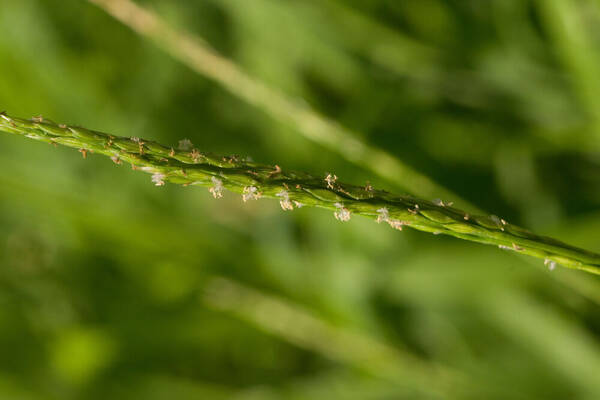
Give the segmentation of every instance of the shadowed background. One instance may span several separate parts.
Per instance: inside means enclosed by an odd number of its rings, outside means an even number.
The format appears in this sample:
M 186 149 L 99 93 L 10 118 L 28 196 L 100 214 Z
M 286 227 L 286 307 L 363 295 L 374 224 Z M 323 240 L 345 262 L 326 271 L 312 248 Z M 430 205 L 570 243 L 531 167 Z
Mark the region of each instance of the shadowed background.
M 206 190 L 174 186 L 154 187 L 147 176 L 93 155 L 84 161 L 77 152 L 2 134 L 0 138 L 0 382 L 0 397 L 15 399 L 187 398 L 242 399 L 477 399 L 594 399 L 600 397 L 600 285 L 597 277 L 559 269 L 549 272 L 541 263 L 493 248 L 406 230 L 401 232 L 358 218 L 340 224 L 328 211 L 307 209 L 283 212 L 274 200 L 244 203 L 232 193 L 217 201 Z M 337 0 L 156 0 L 137 3 L 153 10 L 170 25 L 197 35 L 252 77 L 343 126 L 364 143 L 383 150 L 474 204 L 516 224 L 600 252 L 600 65 L 599 50 L 600 2 L 595 0 L 481 1 L 402 0 L 343 1 Z M 4 0 L 0 5 L 0 108 L 18 116 L 38 116 L 125 136 L 139 136 L 172 145 L 187 137 L 202 151 L 250 156 L 253 160 L 316 174 L 335 173 L 341 180 L 401 192 L 401 183 L 387 180 L 345 160 L 343 146 L 322 148 L 289 126 L 176 60 L 92 4 L 79 0 Z

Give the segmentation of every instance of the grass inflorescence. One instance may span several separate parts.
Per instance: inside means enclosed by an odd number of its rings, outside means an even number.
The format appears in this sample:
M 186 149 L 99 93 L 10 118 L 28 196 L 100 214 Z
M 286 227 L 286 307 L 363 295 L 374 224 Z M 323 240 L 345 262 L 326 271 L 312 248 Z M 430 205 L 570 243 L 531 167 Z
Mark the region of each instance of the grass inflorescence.
M 375 189 L 369 184 L 358 186 L 340 182 L 333 173 L 318 177 L 302 172 L 288 171 L 279 167 L 252 162 L 238 156 L 222 156 L 201 152 L 188 141 L 182 140 L 177 148 L 165 146 L 153 141 L 135 137 L 122 137 L 78 127 L 55 123 L 42 117 L 35 117 L 28 120 L 9 116 L 5 113 L 0 113 L 0 130 L 55 145 L 59 144 L 79 149 L 85 159 L 90 153 L 106 155 L 116 164 L 129 163 L 133 169 L 151 174 L 151 180 L 157 187 L 169 183 L 207 187 L 214 198 L 221 198 L 224 190 L 241 194 L 243 201 L 255 200 L 263 197 L 277 199 L 284 210 L 291 210 L 305 206 L 319 207 L 331 210 L 337 220 L 347 221 L 355 214 L 370 218 L 379 223 L 386 223 L 395 229 L 401 230 L 406 227 L 436 234 L 443 234 L 474 242 L 495 245 L 503 249 L 540 258 L 552 269 L 556 264 L 600 275 L 600 255 L 568 245 L 554 239 L 537 235 L 495 216 L 471 215 L 441 200 L 430 201 L 407 195 L 399 195 Z

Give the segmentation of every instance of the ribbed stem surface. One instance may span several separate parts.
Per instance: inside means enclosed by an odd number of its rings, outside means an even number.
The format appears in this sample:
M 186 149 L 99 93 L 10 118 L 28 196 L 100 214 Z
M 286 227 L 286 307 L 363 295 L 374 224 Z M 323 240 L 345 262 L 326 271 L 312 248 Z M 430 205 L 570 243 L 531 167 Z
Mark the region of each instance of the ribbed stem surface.
M 185 141 L 180 143 L 180 149 L 170 148 L 149 140 L 115 136 L 83 128 L 57 124 L 49 120 L 38 117 L 28 120 L 12 117 L 0 112 L 0 131 L 16 134 L 44 142 L 78 148 L 85 158 L 89 152 L 110 156 L 114 163 L 129 163 L 133 168 L 152 174 L 152 181 L 159 186 L 169 182 L 178 184 L 208 187 L 213 196 L 221 197 L 223 188 L 241 194 L 244 201 L 265 197 L 278 199 L 283 209 L 288 210 L 304 206 L 313 206 L 333 210 L 336 218 L 345 222 L 355 213 L 399 229 L 406 227 L 437 234 L 444 234 L 471 241 L 495 245 L 501 248 L 540 258 L 552 267 L 556 264 L 600 275 L 600 255 L 568 245 L 554 239 L 537 235 L 494 216 L 478 216 L 470 215 L 441 201 L 433 202 L 406 195 L 397 195 L 374 189 L 369 185 L 362 187 L 339 182 L 336 176 L 315 177 L 306 173 L 283 170 L 279 167 L 250 162 L 235 156 L 223 157 L 200 152 Z

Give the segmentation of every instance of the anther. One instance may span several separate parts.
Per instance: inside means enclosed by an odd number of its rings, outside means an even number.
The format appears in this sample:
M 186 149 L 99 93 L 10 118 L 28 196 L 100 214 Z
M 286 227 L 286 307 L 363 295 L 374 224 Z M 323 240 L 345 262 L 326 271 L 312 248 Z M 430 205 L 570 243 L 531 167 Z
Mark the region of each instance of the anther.
M 340 221 L 345 222 L 351 219 L 351 215 L 350 211 L 347 208 L 346 209 L 342 203 L 335 203 L 334 206 L 336 207 L 336 211 L 334 213 L 335 218 Z
M 504 231 L 504 228 L 500 218 L 499 217 L 495 215 L 491 215 L 490 218 L 498 227 L 501 231 Z
M 387 220 L 388 224 L 393 228 L 398 230 L 402 230 L 403 226 L 409 224 L 408 222 L 397 220 Z
M 254 186 L 246 186 L 248 187 L 244 187 L 242 198 L 245 203 L 248 200 L 255 200 L 259 199 L 262 195 L 258 190 L 258 188 Z
M 214 198 L 219 198 L 224 197 L 222 193 L 224 188 L 223 185 L 222 180 L 219 179 L 215 177 L 211 177 L 211 181 L 212 181 L 214 186 L 209 188 L 209 192 L 213 195 Z
M 553 271 L 556 267 L 556 262 L 551 260 L 547 258 L 544 261 L 544 265 L 547 266 L 550 271 Z
M 184 151 L 188 151 L 192 149 L 193 148 L 193 144 L 189 139 L 185 138 L 185 139 L 179 141 L 178 144 L 178 149 Z
M 276 196 L 281 198 L 280 203 L 281 206 L 283 210 L 293 210 L 293 205 L 291 201 L 290 202 L 289 193 L 285 190 L 283 190 L 276 194 Z
M 415 204 L 414 207 L 414 209 L 407 209 L 411 214 L 415 215 L 419 212 L 420 208 L 418 204 Z
M 440 199 L 436 199 L 432 202 L 437 205 L 443 207 L 450 207 L 455 203 L 451 202 L 444 202 L 444 201 Z
M 200 158 L 201 154 L 198 150 L 194 148 L 190 154 L 190 155 L 192 158 L 194 163 L 198 163 Z
M 334 185 L 333 185 L 337 180 L 338 179 L 336 175 L 333 175 L 328 173 L 325 179 L 324 179 L 327 184 L 327 187 L 331 189 L 334 189 Z
M 165 184 L 164 180 L 166 177 L 166 175 L 161 173 L 156 173 L 152 175 L 152 182 L 155 183 L 155 186 L 164 186 Z
M 268 177 L 271 178 L 276 175 L 280 174 L 282 171 L 282 169 L 277 165 L 274 166 L 275 169 L 268 174 Z
M 378 214 L 376 221 L 377 223 L 386 222 L 389 220 L 389 210 L 385 207 L 384 207 L 377 210 Z

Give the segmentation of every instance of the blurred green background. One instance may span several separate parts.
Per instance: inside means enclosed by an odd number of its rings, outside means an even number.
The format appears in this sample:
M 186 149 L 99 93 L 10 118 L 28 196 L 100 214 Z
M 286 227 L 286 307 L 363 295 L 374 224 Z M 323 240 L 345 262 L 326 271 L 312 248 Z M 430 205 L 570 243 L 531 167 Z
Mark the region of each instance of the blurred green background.
M 342 225 L 327 211 L 306 208 L 285 214 L 272 200 L 243 203 L 237 194 L 215 201 L 205 189 L 152 186 L 149 177 L 94 155 L 85 160 L 76 152 L 4 135 L 0 136 L 0 399 L 419 399 L 600 399 L 600 285 L 596 277 L 560 269 L 550 272 L 538 262 L 493 248 L 406 230 L 401 233 L 357 217 Z M 158 12 L 170 25 L 195 33 L 258 80 L 276 88 L 354 131 L 363 142 L 382 148 L 478 206 L 531 229 L 600 252 L 600 0 L 157 0 L 138 2 Z M 80 0 L 1 0 L 0 5 L 0 107 L 16 117 L 38 115 L 115 134 L 142 137 L 173 145 L 189 137 L 203 151 L 249 155 L 255 160 L 318 174 L 334 171 L 342 180 L 392 190 L 401 189 L 344 160 L 339 153 L 321 148 L 209 80 L 191 71 L 90 3 Z

